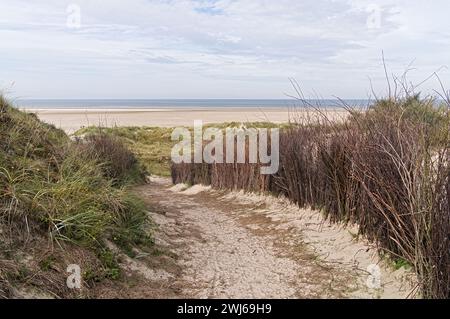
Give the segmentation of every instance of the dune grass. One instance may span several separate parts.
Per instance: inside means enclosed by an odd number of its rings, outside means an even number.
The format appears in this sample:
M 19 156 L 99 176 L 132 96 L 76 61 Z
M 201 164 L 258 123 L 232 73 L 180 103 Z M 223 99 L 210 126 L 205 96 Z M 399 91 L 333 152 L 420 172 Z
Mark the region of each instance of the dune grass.
M 93 134 L 98 134 L 101 132 L 108 135 L 120 138 L 136 156 L 147 172 L 151 174 L 166 177 L 171 177 L 171 150 L 175 142 L 170 139 L 174 128 L 156 127 L 97 127 L 93 126 L 80 129 L 73 135 L 78 136 L 89 136 Z M 254 127 L 264 127 L 268 128 L 275 127 L 285 127 L 289 124 L 277 124 L 266 122 L 253 122 L 247 123 L 232 122 L 228 123 L 210 124 L 204 126 L 204 128 L 213 127 L 221 129 L 229 127 L 239 127 L 244 125 L 249 128 Z
M 148 172 L 155 175 L 166 176 L 170 176 L 170 154 L 173 143 L 172 144 L 171 137 L 172 129 L 168 128 L 150 127 L 114 127 L 110 128 L 90 127 L 80 129 L 80 130 L 75 133 L 75 136 L 90 136 L 102 132 L 107 135 L 119 138 L 136 156 Z
M 54 243 L 66 243 L 83 247 L 101 255 L 108 251 L 104 243 L 105 240 L 111 240 L 123 247 L 152 241 L 147 231 L 148 219 L 143 203 L 128 190 L 130 184 L 144 181 L 144 173 L 133 154 L 119 139 L 103 134 L 93 135 L 86 139 L 71 140 L 64 132 L 38 120 L 35 115 L 22 112 L 10 106 L 4 98 L 0 98 L 0 242 L 6 247 L 0 254 L 0 261 L 7 261 L 11 256 L 2 255 L 7 251 L 15 251 L 16 247 L 26 250 L 26 245 L 34 238 L 45 235 Z M 6 279 L 0 263 L 0 281 Z

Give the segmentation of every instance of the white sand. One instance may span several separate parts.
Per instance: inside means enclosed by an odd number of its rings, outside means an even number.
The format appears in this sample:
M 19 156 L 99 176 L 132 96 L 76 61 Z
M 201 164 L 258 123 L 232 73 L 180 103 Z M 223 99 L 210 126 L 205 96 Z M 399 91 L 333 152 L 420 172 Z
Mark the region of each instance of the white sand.
M 204 124 L 231 122 L 246 122 L 267 121 L 277 123 L 285 123 L 293 119 L 310 117 L 313 112 L 302 109 L 274 108 L 192 108 L 142 109 L 32 109 L 27 109 L 26 111 L 35 113 L 44 121 L 63 129 L 70 134 L 83 127 L 93 125 L 110 126 L 152 126 L 165 127 L 192 126 L 195 120 L 202 120 Z M 346 116 L 346 112 L 342 110 L 331 109 L 323 111 L 333 119 L 338 120 Z
M 293 230 L 298 231 L 302 236 L 301 242 L 310 248 L 318 258 L 324 262 L 337 266 L 341 271 L 352 273 L 356 283 L 353 290 L 348 293 L 348 297 L 359 298 L 386 298 L 393 299 L 397 298 L 420 297 L 412 293 L 417 282 L 417 278 L 413 272 L 404 268 L 395 270 L 385 259 L 381 259 L 374 245 L 362 238 L 357 239 L 358 229 L 357 225 L 344 226 L 337 224 L 332 224 L 325 220 L 319 211 L 308 209 L 302 209 L 293 204 L 287 199 L 283 197 L 279 198 L 240 191 L 236 191 L 224 194 L 222 199 L 254 206 L 264 204 L 265 208 L 247 212 L 251 216 L 263 215 L 273 222 L 279 222 L 278 229 Z M 371 278 L 369 271 L 374 266 L 379 267 L 381 288 L 377 289 L 371 289 L 367 287 L 367 280 Z
M 411 293 L 416 281 L 414 274 L 404 269 L 395 270 L 384 260 L 380 259 L 374 246 L 362 239 L 358 240 L 353 236 L 358 232 L 356 227 L 344 227 L 326 222 L 318 211 L 299 208 L 283 198 L 240 192 L 218 191 L 199 184 L 189 188 L 185 184 L 171 185 L 170 180 L 161 178 L 151 178 L 150 185 L 141 186 L 139 193 L 157 203 L 164 214 L 152 214 L 159 226 L 154 238 L 164 243 L 164 247 L 179 257 L 175 261 L 183 271 L 172 279 L 163 280 L 155 277 L 161 286 L 170 285 L 184 296 L 191 298 L 397 298 L 420 297 Z M 368 267 L 379 267 L 379 287 L 371 286 L 371 275 Z

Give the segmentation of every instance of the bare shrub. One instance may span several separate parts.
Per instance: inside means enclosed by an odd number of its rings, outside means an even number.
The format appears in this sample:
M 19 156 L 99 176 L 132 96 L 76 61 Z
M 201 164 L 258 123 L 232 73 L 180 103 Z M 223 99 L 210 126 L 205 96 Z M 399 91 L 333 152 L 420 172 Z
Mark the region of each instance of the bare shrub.
M 422 295 L 427 298 L 450 298 L 450 247 L 449 174 L 450 162 L 449 151 L 450 141 L 449 134 L 450 122 L 447 107 L 437 107 L 434 99 L 420 99 L 418 95 L 408 96 L 378 101 L 365 112 L 349 109 L 350 117 L 346 122 L 337 124 L 326 118 L 319 124 L 315 121 L 301 121 L 283 130 L 280 139 L 280 167 L 278 173 L 271 176 L 260 176 L 257 164 L 213 164 L 199 173 L 195 165 L 184 164 L 172 166 L 173 182 L 205 183 L 221 189 L 240 189 L 256 192 L 270 191 L 275 194 L 282 194 L 301 207 L 310 207 L 322 210 L 326 218 L 334 222 L 357 223 L 361 234 L 377 244 L 381 252 L 395 261 L 405 262 L 413 266 L 418 276 Z

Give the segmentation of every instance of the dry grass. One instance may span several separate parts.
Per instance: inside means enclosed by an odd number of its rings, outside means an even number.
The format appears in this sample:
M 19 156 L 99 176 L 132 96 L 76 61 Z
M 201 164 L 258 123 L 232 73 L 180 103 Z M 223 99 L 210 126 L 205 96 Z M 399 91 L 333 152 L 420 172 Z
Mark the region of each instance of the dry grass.
M 102 132 L 95 134 L 89 134 L 83 139 L 78 139 L 79 153 L 87 157 L 88 160 L 92 159 L 96 161 L 100 164 L 105 177 L 106 178 L 112 180 L 115 185 L 127 184 L 137 182 L 142 182 L 144 178 L 143 170 L 139 166 L 138 162 L 135 156 L 124 143 L 122 140 L 115 136 Z
M 300 206 L 321 209 L 326 217 L 333 222 L 358 223 L 361 234 L 377 244 L 382 254 L 387 255 L 397 264 L 411 264 L 418 275 L 421 294 L 427 298 L 450 298 L 450 244 L 449 240 L 450 226 L 449 198 L 450 138 L 449 134 L 450 122 L 449 112 L 446 106 L 437 107 L 433 99 L 421 99 L 417 96 L 405 96 L 378 101 L 365 112 L 349 109 L 350 117 L 345 123 L 335 124 L 324 117 L 318 121 L 304 121 L 285 129 L 280 136 L 280 168 L 277 174 L 270 176 L 260 176 L 257 164 L 184 164 L 172 166 L 172 176 L 174 183 L 182 182 L 207 184 L 217 188 L 234 189 L 282 194 Z

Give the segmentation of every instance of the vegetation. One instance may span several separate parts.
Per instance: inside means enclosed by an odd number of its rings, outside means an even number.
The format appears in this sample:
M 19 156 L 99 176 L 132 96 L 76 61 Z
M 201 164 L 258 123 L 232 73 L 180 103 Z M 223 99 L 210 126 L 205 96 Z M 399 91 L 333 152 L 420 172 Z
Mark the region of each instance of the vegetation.
M 166 176 L 170 176 L 170 155 L 173 144 L 171 137 L 172 129 L 168 128 L 152 127 L 114 127 L 110 128 L 88 127 L 79 130 L 74 134 L 77 136 L 89 136 L 98 134 L 101 132 L 108 136 L 112 136 L 120 139 L 136 156 L 145 168 L 145 170 L 154 175 Z
M 108 136 L 113 136 L 119 138 L 136 156 L 145 168 L 150 174 L 167 177 L 171 176 L 171 161 L 170 157 L 172 148 L 175 143 L 171 139 L 173 128 L 153 127 L 118 127 L 104 128 L 92 126 L 78 130 L 75 134 L 77 136 L 86 136 L 95 135 L 102 133 Z M 283 127 L 287 126 L 286 124 L 280 125 L 267 122 L 254 122 L 250 123 L 245 123 L 246 127 Z M 217 128 L 236 127 L 240 127 L 244 123 L 232 122 L 230 123 L 211 124 L 203 126 L 206 128 L 213 126 Z
M 450 117 L 447 105 L 436 106 L 436 100 L 430 98 L 422 99 L 417 95 L 407 95 L 376 101 L 365 113 L 348 108 L 350 116 L 345 123 L 335 124 L 324 115 L 317 120 L 303 121 L 284 129 L 280 137 L 280 168 L 277 174 L 269 176 L 260 175 L 258 164 L 181 164 L 172 166 L 173 183 L 200 183 L 226 189 L 243 189 L 248 191 L 267 192 L 285 196 L 300 206 L 321 209 L 329 220 L 334 222 L 357 223 L 361 234 L 377 244 L 381 253 L 390 256 L 397 265 L 412 265 L 418 276 L 421 293 L 425 298 L 450 298 L 450 139 Z
M 148 221 L 143 203 L 128 191 L 128 185 L 143 182 L 144 170 L 152 174 L 172 177 L 174 183 L 206 184 L 223 189 L 239 189 L 283 195 L 301 207 L 311 207 L 322 210 L 326 218 L 334 222 L 358 223 L 360 233 L 378 245 L 381 253 L 390 257 L 395 268 L 411 266 L 418 275 L 421 294 L 427 298 L 448 298 L 450 294 L 450 180 L 450 117 L 447 105 L 437 106 L 436 100 L 407 94 L 405 96 L 376 101 L 365 113 L 348 108 L 350 116 L 346 122 L 335 124 L 324 115 L 282 126 L 269 123 L 246 123 L 245 127 L 281 127 L 280 144 L 280 170 L 272 176 L 260 175 L 258 164 L 183 164 L 170 166 L 171 138 L 172 128 L 141 127 L 85 128 L 77 132 L 73 141 L 62 131 L 41 122 L 34 115 L 19 112 L 0 97 L 0 297 L 10 297 L 14 283 L 45 285 L 57 296 L 69 296 L 70 292 L 57 290 L 64 286 L 65 273 L 56 278 L 49 275 L 61 271 L 53 246 L 69 247 L 73 257 L 89 255 L 82 276 L 88 286 L 107 279 L 117 279 L 121 275 L 116 255 L 107 248 L 106 241 L 113 241 L 129 255 L 133 254 L 133 246 L 152 242 L 146 231 Z M 49 249 L 37 258 L 38 274 L 18 259 L 18 252 L 30 252 L 33 241 L 48 242 Z M 242 123 L 225 123 L 215 127 L 239 127 Z
M 39 121 L 35 115 L 23 113 L 11 107 L 4 99 L 0 97 L 0 246 L 0 297 L 7 297 L 11 283 L 18 276 L 11 276 L 17 269 L 7 266 L 15 263 L 19 251 L 26 254 L 33 241 L 48 237 L 51 248 L 55 243 L 62 247 L 83 247 L 93 252 L 101 262 L 108 251 L 104 240 L 114 240 L 122 246 L 138 244 L 148 239 L 146 231 L 147 217 L 143 204 L 127 190 L 127 185 L 143 180 L 144 175 L 134 156 L 120 140 L 105 134 L 90 135 L 87 139 L 71 140 L 64 132 Z M 53 259 L 49 258 L 39 262 L 42 271 L 50 269 Z M 109 266 L 112 262 L 104 264 L 105 272 L 110 271 Z M 109 278 L 117 277 L 117 274 L 112 274 Z

